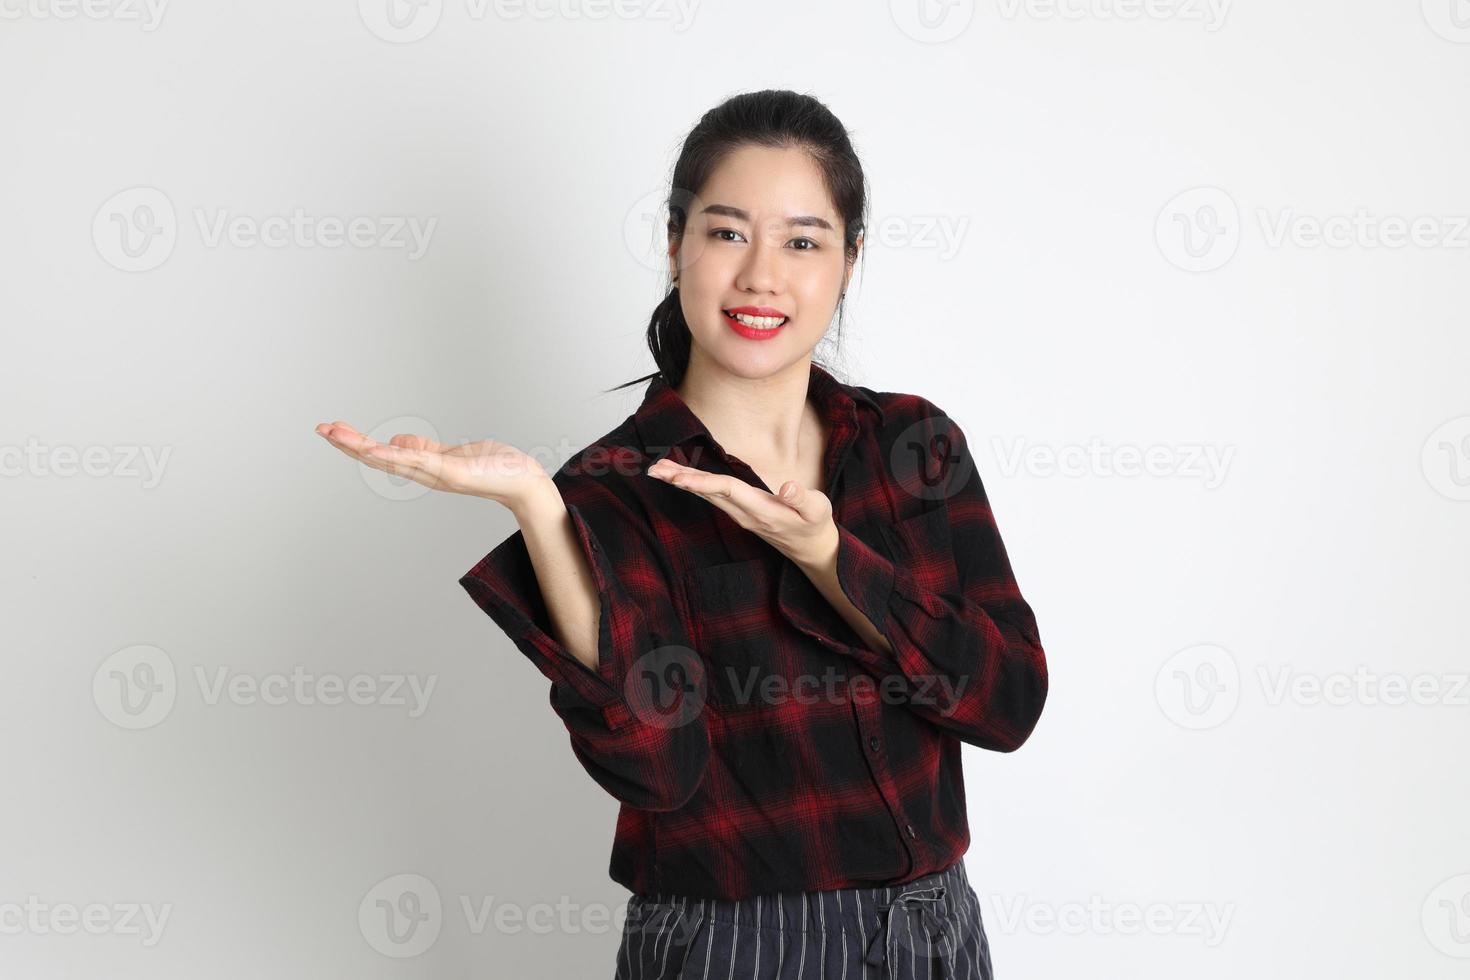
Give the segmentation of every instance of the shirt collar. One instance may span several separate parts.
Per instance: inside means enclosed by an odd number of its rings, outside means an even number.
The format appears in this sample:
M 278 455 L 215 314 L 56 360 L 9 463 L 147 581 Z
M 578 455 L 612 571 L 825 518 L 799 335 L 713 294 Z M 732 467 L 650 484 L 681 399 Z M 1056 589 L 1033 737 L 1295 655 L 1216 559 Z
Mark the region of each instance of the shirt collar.
M 642 403 L 634 414 L 634 419 L 645 453 L 655 458 L 662 458 L 675 448 L 703 436 L 711 445 L 718 445 L 708 430 L 674 388 L 667 384 L 662 375 L 657 375 L 649 383 Z M 871 394 L 859 387 L 841 382 L 813 361 L 810 365 L 808 396 L 832 428 L 855 423 L 858 405 L 866 406 L 874 412 L 881 426 L 884 417 L 882 407 Z

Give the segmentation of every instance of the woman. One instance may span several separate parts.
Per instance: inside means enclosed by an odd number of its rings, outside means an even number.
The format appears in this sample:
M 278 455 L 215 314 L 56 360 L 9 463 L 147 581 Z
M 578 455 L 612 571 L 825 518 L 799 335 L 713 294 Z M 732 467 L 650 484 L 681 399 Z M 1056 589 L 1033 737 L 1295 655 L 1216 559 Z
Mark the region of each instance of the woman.
M 451 447 L 403 434 L 380 446 L 341 422 L 317 430 L 359 460 L 435 488 L 491 498 L 512 510 L 520 528 L 467 572 L 459 583 L 545 676 L 577 759 L 621 805 L 609 873 L 632 892 L 615 970 L 621 980 L 668 978 L 991 977 L 989 944 L 962 858 L 969 842 L 960 742 L 1009 753 L 1029 738 L 1045 702 L 1049 679 L 1034 616 L 1019 592 L 962 430 L 925 398 L 844 384 L 811 359 L 845 293 L 860 246 L 867 204 L 864 175 L 842 124 L 817 100 L 790 91 L 738 95 L 707 113 L 686 139 L 672 177 L 668 249 L 672 287 L 651 318 L 647 339 L 657 365 L 638 411 L 550 476 L 532 459 L 494 440 Z

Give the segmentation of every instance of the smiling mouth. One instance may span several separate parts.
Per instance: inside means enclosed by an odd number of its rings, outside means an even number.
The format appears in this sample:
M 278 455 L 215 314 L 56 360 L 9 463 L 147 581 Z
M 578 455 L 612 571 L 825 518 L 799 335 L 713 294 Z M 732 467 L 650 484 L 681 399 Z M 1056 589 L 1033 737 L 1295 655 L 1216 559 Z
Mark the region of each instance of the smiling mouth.
M 789 321 L 789 317 L 753 316 L 742 313 L 733 313 L 728 310 L 722 310 L 723 314 L 729 322 L 751 330 L 761 331 L 765 330 L 774 331 Z

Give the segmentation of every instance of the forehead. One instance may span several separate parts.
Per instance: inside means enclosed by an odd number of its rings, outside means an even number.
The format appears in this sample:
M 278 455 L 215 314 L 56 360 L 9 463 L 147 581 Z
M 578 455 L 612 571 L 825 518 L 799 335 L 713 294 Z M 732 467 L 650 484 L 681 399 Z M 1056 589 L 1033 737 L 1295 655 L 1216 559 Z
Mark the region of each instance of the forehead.
M 783 218 L 790 215 L 817 215 L 838 223 L 821 171 L 806 151 L 798 148 L 777 148 L 744 146 L 730 152 L 713 171 L 699 194 L 699 208 L 711 204 L 731 205 L 751 213 L 754 219 Z

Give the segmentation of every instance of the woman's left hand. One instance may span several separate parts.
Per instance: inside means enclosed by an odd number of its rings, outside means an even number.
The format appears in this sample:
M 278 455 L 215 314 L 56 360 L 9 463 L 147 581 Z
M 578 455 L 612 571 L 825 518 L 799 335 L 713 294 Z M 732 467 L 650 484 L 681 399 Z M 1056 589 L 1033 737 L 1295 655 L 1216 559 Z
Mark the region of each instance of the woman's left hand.
M 679 464 L 665 457 L 646 469 L 649 475 L 699 495 L 724 511 L 742 527 L 760 536 L 801 567 L 820 567 L 836 554 L 839 536 L 829 498 L 823 492 L 801 486 L 797 481 L 786 481 L 776 496 L 733 476 L 712 473 Z

